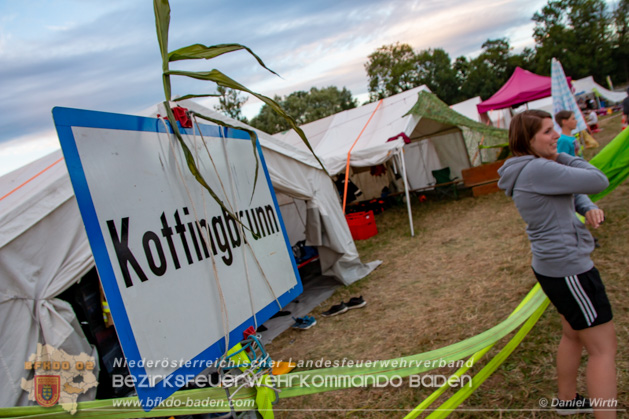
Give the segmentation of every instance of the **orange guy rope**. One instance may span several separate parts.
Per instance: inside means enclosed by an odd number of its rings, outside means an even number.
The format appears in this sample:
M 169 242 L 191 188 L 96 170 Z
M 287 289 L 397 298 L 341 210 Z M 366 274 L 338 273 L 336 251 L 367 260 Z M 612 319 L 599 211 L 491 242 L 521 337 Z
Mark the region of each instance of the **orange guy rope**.
M 4 199 L 24 186 L 45 172 L 60 162 L 65 158 L 63 157 L 62 157 L 41 171 L 12 190 L 0 198 L 0 201 Z
M 358 136 L 349 150 L 347 155 L 347 159 L 345 175 L 345 179 L 343 201 L 343 213 L 345 213 L 348 186 L 348 182 L 350 163 L 351 152 L 359 139 L 372 119 L 374 115 L 382 103 L 384 99 L 381 99 L 372 113 L 361 131 Z

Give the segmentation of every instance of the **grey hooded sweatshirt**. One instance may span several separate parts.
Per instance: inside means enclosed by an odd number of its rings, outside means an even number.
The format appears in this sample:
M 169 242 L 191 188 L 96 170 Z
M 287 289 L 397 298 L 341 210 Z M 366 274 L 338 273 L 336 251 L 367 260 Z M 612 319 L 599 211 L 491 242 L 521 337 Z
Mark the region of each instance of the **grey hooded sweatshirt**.
M 509 158 L 499 170 L 500 179 L 498 185 L 506 194 L 512 198 L 521 216 L 527 224 L 527 233 L 531 244 L 533 269 L 540 274 L 552 277 L 562 277 L 580 274 L 589 270 L 594 266 L 589 254 L 594 250 L 594 240 L 584 223 L 577 218 L 575 211 L 582 215 L 590 210 L 598 208 L 586 195 L 600 192 L 608 186 L 608 180 L 602 172 L 581 158 L 560 153 L 556 161 L 530 155 Z

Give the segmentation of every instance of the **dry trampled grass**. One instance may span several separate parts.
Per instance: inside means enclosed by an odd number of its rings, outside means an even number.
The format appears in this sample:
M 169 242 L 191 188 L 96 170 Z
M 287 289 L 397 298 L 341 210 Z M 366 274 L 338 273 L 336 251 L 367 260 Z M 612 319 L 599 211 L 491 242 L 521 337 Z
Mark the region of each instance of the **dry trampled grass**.
M 524 224 L 510 199 L 500 193 L 474 198 L 468 196 L 455 201 L 412 202 L 415 237 L 410 237 L 406 209 L 403 205 L 391 208 L 376 217 L 379 234 L 367 240 L 356 242 L 362 261 L 380 259 L 384 263 L 367 278 L 340 290 L 312 313 L 318 320 L 317 326 L 306 331 L 288 330 L 266 347 L 274 360 L 361 360 L 390 359 L 424 352 L 442 347 L 476 335 L 504 320 L 536 282 L 530 267 L 530 251 Z M 537 411 L 540 399 L 555 397 L 555 353 L 560 335 L 560 322 L 552 305 L 523 342 L 506 361 L 452 416 L 470 418 L 493 417 L 553 417 L 554 413 Z M 629 367 L 629 349 L 625 346 L 629 339 L 629 285 L 627 281 L 629 245 L 629 181 L 625 183 L 598 203 L 606 211 L 607 221 L 595 234 L 602 246 L 593 253 L 593 258 L 603 277 L 613 307 L 619 344 L 617 360 L 619 397 L 619 408 L 628 409 Z M 277 418 L 311 418 L 356 417 L 378 418 L 403 417 L 436 389 L 429 388 L 411 388 L 406 380 L 401 387 L 348 389 L 281 400 L 275 408 Z M 362 294 L 368 303 L 366 307 L 331 318 L 319 316 L 331 305 Z M 603 147 L 620 131 L 620 118 L 612 116 L 601 118 L 602 132 L 595 137 Z M 505 337 L 470 373 L 476 373 L 507 342 Z M 454 392 L 449 391 L 431 406 L 435 408 Z M 584 377 L 581 373 L 579 391 L 587 394 Z M 441 369 L 437 373 L 450 374 L 455 370 Z M 586 157 L 594 156 L 595 150 L 586 150 Z

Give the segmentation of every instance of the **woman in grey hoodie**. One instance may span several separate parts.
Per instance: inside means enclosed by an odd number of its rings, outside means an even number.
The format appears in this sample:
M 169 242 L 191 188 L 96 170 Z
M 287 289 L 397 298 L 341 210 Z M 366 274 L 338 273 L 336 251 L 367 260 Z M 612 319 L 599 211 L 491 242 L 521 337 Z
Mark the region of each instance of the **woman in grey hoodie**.
M 575 211 L 581 214 L 594 229 L 604 221 L 604 213 L 585 195 L 600 192 L 608 186 L 608 180 L 604 174 L 581 158 L 557 152 L 557 140 L 559 136 L 554 130 L 552 116 L 544 111 L 530 110 L 516 115 L 511 122 L 509 132 L 509 145 L 514 157 L 508 159 L 499 171 L 501 177 L 498 185 L 514 202 L 521 216 L 527 224 L 526 230 L 531 244 L 533 270 L 542 288 L 560 314 L 563 331 L 557 354 L 558 398 L 556 405 L 558 413 L 569 414 L 591 410 L 590 403 L 576 392 L 577 376 L 583 348 L 587 350 L 589 357 L 586 375 L 588 390 L 596 418 L 615 417 L 616 397 L 616 370 L 615 366 L 616 340 L 611 308 L 599 275 L 590 257 L 595 242 L 587 228 L 576 216 Z

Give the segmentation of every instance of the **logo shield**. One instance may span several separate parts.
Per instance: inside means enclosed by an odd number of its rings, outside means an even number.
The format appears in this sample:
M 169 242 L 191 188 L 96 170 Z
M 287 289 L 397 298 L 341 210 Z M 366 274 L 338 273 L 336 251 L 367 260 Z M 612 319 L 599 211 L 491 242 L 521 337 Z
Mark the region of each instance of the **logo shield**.
M 34 377 L 34 386 L 35 398 L 38 404 L 43 407 L 52 407 L 58 403 L 60 395 L 60 376 L 56 375 L 38 375 Z

